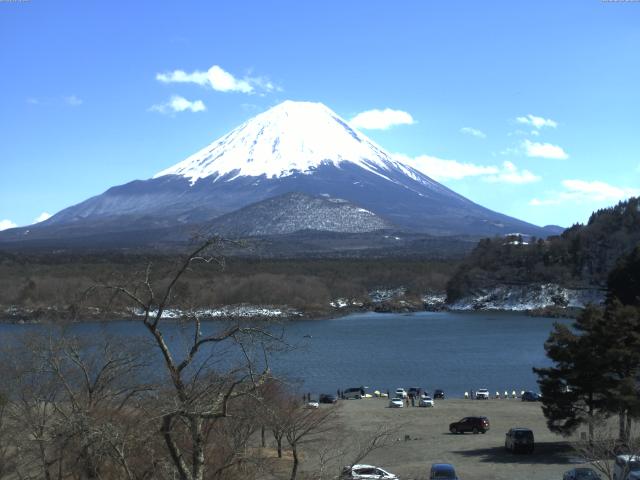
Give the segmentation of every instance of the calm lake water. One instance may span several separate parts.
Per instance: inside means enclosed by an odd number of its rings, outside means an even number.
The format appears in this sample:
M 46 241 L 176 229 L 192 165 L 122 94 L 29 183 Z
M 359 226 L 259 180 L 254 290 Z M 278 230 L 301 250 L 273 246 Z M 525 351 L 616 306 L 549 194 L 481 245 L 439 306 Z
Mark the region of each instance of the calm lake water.
M 410 314 L 382 314 L 374 313 L 356 314 L 332 320 L 309 320 L 287 323 L 283 326 L 286 340 L 297 348 L 291 352 L 274 354 L 271 361 L 274 372 L 300 382 L 302 391 L 316 394 L 320 392 L 335 393 L 337 389 L 363 385 L 383 391 L 412 386 L 425 388 L 431 392 L 438 387 L 444 389 L 449 397 L 461 397 L 466 390 L 488 387 L 492 395 L 498 390 L 537 390 L 536 379 L 531 367 L 550 365 L 544 354 L 543 344 L 557 319 L 527 317 L 518 313 L 469 312 L 465 313 L 437 312 L 422 312 Z M 70 328 L 74 333 L 94 336 L 107 334 L 126 337 L 146 335 L 140 323 L 118 321 L 107 323 L 76 323 Z M 43 330 L 46 326 L 1 324 L 0 333 L 5 339 L 16 333 Z M 167 325 L 168 338 L 175 344 L 180 337 L 178 325 Z

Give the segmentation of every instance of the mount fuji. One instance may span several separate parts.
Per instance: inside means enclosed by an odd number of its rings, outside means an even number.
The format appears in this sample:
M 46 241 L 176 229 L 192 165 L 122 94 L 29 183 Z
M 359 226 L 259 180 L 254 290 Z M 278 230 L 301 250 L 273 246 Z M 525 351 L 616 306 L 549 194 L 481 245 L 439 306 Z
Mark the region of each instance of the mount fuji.
M 151 179 L 135 181 L 109 189 L 105 192 L 59 212 L 48 220 L 35 225 L 0 232 L 0 243 L 63 240 L 78 244 L 95 242 L 107 238 L 114 244 L 135 238 L 142 243 L 157 242 L 165 238 L 175 239 L 195 228 L 223 226 L 226 232 L 244 232 L 249 235 L 271 235 L 307 230 L 358 233 L 386 229 L 431 235 L 493 236 L 517 232 L 542 237 L 558 233 L 558 229 L 543 228 L 487 209 L 467 199 L 392 156 L 321 103 L 285 101 L 246 122 L 183 161 L 156 174 Z M 234 220 L 242 227 L 234 228 Z

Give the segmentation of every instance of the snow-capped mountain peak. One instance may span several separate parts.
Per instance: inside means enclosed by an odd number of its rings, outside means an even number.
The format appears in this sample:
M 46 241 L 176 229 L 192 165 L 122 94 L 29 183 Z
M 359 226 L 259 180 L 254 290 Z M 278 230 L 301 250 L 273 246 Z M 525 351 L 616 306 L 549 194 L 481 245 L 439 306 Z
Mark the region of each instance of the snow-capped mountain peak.
M 258 177 L 264 175 L 268 178 L 281 178 L 297 173 L 310 173 L 323 164 L 333 164 L 338 167 L 344 162 L 351 162 L 386 179 L 385 171 L 398 169 L 416 179 L 415 171 L 394 159 L 380 147 L 323 104 L 310 102 L 286 101 L 254 117 L 183 161 L 156 174 L 154 178 L 170 175 L 178 175 L 189 179 L 192 184 L 202 178 L 212 177 L 214 181 L 221 179 L 229 181 L 241 176 Z

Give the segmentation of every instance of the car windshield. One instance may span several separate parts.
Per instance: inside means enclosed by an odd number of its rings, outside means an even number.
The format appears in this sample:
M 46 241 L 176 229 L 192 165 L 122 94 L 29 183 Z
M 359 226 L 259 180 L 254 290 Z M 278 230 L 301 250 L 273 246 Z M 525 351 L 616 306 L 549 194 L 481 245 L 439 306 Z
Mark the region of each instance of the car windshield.
M 576 469 L 576 477 L 575 475 L 576 480 L 594 480 L 598 478 L 593 470 L 589 469 Z
M 450 470 L 446 469 L 448 470 L 438 470 L 433 473 L 431 477 L 433 479 L 439 480 L 454 479 L 456 478 L 454 470 Z
M 515 437 L 519 439 L 528 439 L 532 437 L 532 432 L 528 431 L 515 431 Z

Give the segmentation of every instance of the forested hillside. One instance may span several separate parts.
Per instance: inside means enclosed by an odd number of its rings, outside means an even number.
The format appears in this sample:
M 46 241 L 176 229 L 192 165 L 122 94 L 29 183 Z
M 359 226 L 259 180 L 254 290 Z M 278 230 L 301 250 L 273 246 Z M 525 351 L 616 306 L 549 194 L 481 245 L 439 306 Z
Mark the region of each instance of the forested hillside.
M 640 241 L 640 200 L 635 197 L 611 207 L 594 212 L 586 225 L 576 224 L 558 236 L 550 237 L 546 240 L 533 238 L 529 239 L 516 236 L 483 239 L 462 263 L 448 283 L 447 288 L 448 301 L 453 302 L 480 289 L 492 288 L 498 285 L 518 285 L 534 283 L 556 283 L 567 287 L 580 288 L 603 287 L 610 271 L 619 257 L 630 252 Z

